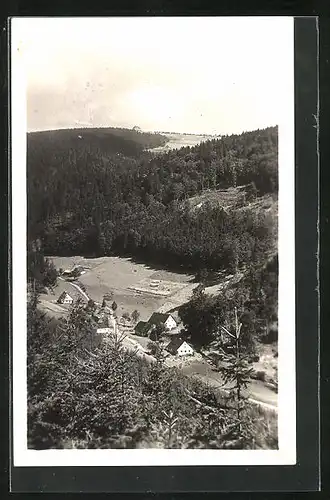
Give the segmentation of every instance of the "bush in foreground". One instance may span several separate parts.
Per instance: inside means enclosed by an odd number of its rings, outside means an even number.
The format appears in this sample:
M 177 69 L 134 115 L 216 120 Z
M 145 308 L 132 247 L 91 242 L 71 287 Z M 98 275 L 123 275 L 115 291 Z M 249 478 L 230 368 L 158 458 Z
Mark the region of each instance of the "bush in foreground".
M 28 415 L 28 447 L 37 449 L 56 448 L 211 448 L 220 449 L 239 448 L 243 449 L 266 448 L 277 448 L 276 415 L 271 415 L 255 418 L 255 413 L 260 411 L 246 403 L 244 422 L 238 422 L 235 409 L 227 405 L 222 398 L 203 384 L 185 376 L 178 370 L 164 367 L 161 349 L 156 354 L 156 362 L 149 363 L 135 353 L 124 350 L 121 339 L 113 337 L 106 342 L 91 338 L 89 314 L 80 305 L 73 308 L 69 321 L 61 322 L 54 331 L 49 331 L 48 319 L 39 313 L 35 302 L 29 304 Z M 236 436 L 239 423 L 243 430 L 240 436 Z

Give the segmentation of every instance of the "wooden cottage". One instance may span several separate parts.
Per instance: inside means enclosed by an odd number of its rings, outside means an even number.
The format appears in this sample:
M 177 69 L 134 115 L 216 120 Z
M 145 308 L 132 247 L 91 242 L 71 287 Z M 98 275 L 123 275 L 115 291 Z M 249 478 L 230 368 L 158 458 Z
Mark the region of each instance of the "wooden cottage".
M 166 349 L 170 354 L 175 355 L 181 356 L 194 355 L 194 349 L 185 341 L 179 338 L 173 338 L 169 344 L 167 345 Z
M 73 298 L 65 291 L 63 291 L 59 298 L 57 302 L 60 304 L 72 304 L 73 302 Z

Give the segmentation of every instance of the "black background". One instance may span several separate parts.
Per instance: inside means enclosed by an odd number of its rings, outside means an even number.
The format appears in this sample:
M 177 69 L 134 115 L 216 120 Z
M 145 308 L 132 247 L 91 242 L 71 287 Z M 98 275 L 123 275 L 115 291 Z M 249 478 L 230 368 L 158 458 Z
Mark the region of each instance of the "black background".
M 298 465 L 293 467 L 247 467 L 113 468 L 16 468 L 12 470 L 12 485 L 14 491 L 68 491 L 156 492 L 215 491 L 282 491 L 281 498 L 286 496 L 284 492 L 312 491 L 318 488 L 318 399 L 317 374 L 318 360 L 317 247 L 318 183 L 315 121 L 317 98 L 317 38 L 314 19 L 299 19 L 296 23 L 295 56 L 296 142 L 296 248 L 297 312 L 297 395 Z M 321 173 L 320 185 L 322 198 L 320 227 L 321 245 L 322 332 L 321 343 L 324 360 L 328 343 L 325 326 L 328 315 L 325 290 L 329 282 L 327 273 L 326 248 L 328 229 L 329 205 L 327 191 L 329 175 L 325 159 L 329 149 L 328 127 L 329 105 L 329 89 L 327 77 L 330 55 L 330 24 L 328 18 L 322 18 L 320 23 L 321 63 L 320 127 Z M 198 2 L 192 2 L 189 11 L 172 2 L 154 2 L 152 9 L 142 2 L 134 10 L 108 11 L 107 15 L 122 14 L 197 14 L 265 15 L 266 2 L 254 2 L 255 8 L 251 10 L 251 5 L 238 9 L 237 2 L 221 2 L 221 9 L 201 9 Z M 1 429 L 2 471 L 8 471 L 8 432 L 8 380 L 9 356 L 7 332 L 9 323 L 8 304 L 8 277 L 4 272 L 4 326 L 1 337 L 1 360 L 2 378 L 5 397 L 1 399 Z M 12 2 L 9 9 L 9 15 L 95 15 L 95 1 L 91 8 L 80 7 L 78 12 L 72 2 L 67 2 L 61 10 L 61 2 L 51 5 L 38 2 Z M 329 368 L 327 362 L 322 362 L 322 422 L 323 490 L 328 489 L 329 460 L 327 451 L 330 443 L 329 432 L 329 407 L 326 403 L 329 393 Z M 3 180 L 1 184 L 4 194 L 1 198 L 3 219 L 2 243 L 3 269 L 7 270 L 8 228 L 8 196 L 7 181 L 10 171 L 2 170 Z M 6 32 L 2 31 L 1 41 L 1 78 L 3 105 L 3 129 L 4 151 L 6 144 L 6 105 L 8 89 L 6 85 Z M 286 2 L 280 10 L 275 11 L 277 2 L 267 2 L 268 14 L 303 15 L 315 15 L 319 12 L 311 7 L 311 2 L 301 2 L 300 8 L 293 12 L 294 3 Z M 8 492 L 8 474 L 2 474 L 1 487 Z M 7 163 L 6 151 L 3 164 Z

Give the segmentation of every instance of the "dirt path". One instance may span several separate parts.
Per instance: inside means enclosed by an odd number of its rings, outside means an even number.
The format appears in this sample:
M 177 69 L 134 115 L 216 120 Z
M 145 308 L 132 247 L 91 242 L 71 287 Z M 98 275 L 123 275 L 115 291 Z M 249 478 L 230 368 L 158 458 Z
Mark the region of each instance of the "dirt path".
M 187 375 L 196 377 L 208 384 L 225 391 L 226 390 L 221 373 L 215 371 L 204 361 L 192 361 L 192 362 L 182 366 L 182 371 Z M 277 406 L 278 396 L 274 391 L 270 389 L 261 381 L 255 380 L 251 380 L 248 389 L 242 392 L 247 396 L 251 402 L 257 403 L 263 406 L 268 406 L 277 411 Z
M 185 375 L 194 377 L 202 381 L 207 384 L 212 386 L 224 392 L 228 392 L 228 386 L 224 387 L 222 378 L 220 373 L 212 370 L 209 364 L 202 360 L 194 360 L 190 361 L 183 360 L 182 363 L 179 362 L 175 364 Z M 270 410 L 277 411 L 278 399 L 277 394 L 266 386 L 262 381 L 252 380 L 247 390 L 243 391 L 243 394 L 248 397 L 249 401 Z M 147 349 L 139 341 L 134 339 L 132 334 L 126 334 L 124 341 L 124 346 L 131 350 L 134 349 L 136 353 L 151 362 L 155 362 L 155 358 L 147 353 Z M 167 364 L 165 360 L 166 366 L 174 366 L 173 363 Z M 150 339 L 142 339 L 148 341 Z
M 268 389 L 261 381 L 258 385 L 257 381 L 251 381 L 251 382 L 246 390 L 242 391 L 243 395 L 247 397 L 249 401 L 253 403 L 274 411 L 278 411 L 277 400 L 277 394 L 270 389 Z M 195 373 L 190 375 L 201 380 L 205 383 L 219 389 L 225 393 L 228 392 L 229 388 L 223 386 L 223 382 L 220 375 L 217 379 L 208 377 Z

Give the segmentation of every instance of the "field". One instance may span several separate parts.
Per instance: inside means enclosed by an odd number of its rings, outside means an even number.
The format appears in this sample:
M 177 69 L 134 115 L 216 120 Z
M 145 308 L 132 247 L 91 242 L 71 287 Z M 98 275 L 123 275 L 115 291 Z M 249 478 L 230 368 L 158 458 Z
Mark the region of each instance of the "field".
M 199 194 L 192 197 L 188 199 L 191 210 L 194 211 L 202 207 L 206 203 L 211 206 L 221 206 L 225 209 L 235 207 L 241 203 L 245 202 L 245 186 L 241 186 L 234 188 L 234 187 L 222 190 L 206 190 Z
M 160 152 L 164 152 L 168 151 L 172 149 L 179 149 L 183 147 L 188 147 L 186 146 L 192 147 L 197 145 L 202 142 L 212 139 L 214 139 L 214 136 L 209 136 L 189 134 L 169 133 L 164 133 L 168 139 L 168 141 L 165 145 L 150 149 L 150 151 L 157 153 Z
M 140 320 L 147 320 L 153 312 L 173 309 L 184 303 L 189 299 L 196 284 L 193 280 L 193 276 L 153 268 L 146 265 L 134 262 L 130 258 L 110 257 L 104 257 L 92 259 L 86 259 L 82 257 L 56 257 L 51 257 L 57 269 L 70 269 L 75 266 L 80 265 L 86 269 L 86 273 L 79 277 L 79 282 L 83 284 L 89 297 L 97 302 L 102 302 L 104 295 L 111 294 L 118 306 L 117 313 L 119 317 L 125 312 L 131 313 L 136 309 L 140 312 Z M 54 290 L 54 295 L 43 294 L 41 298 L 44 309 L 51 308 L 57 309 L 62 308 L 65 312 L 65 307 L 56 304 L 57 299 L 64 289 L 71 293 L 77 293 L 72 284 L 59 280 L 59 284 Z

